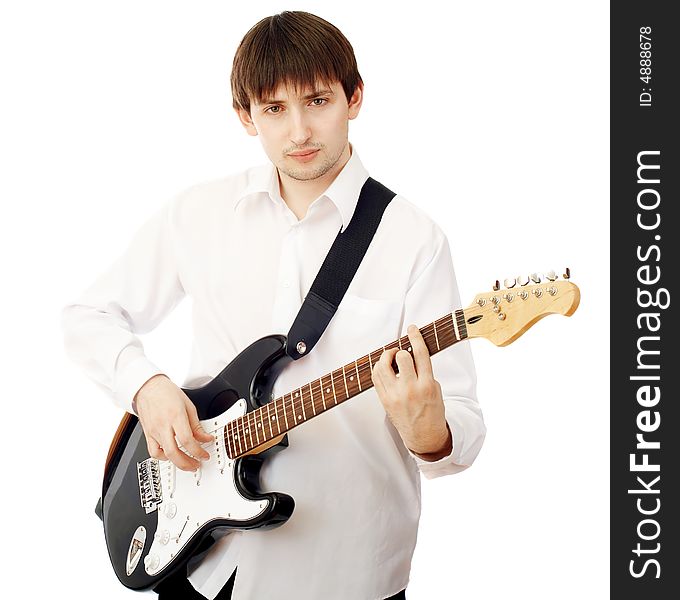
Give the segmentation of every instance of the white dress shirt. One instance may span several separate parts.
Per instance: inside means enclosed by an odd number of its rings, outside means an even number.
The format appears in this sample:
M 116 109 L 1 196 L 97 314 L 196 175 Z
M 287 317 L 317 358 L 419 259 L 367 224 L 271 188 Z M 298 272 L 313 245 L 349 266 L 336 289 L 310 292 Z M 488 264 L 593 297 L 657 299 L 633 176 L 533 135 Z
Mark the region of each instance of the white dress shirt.
M 137 335 L 153 330 L 186 294 L 192 298 L 194 335 L 191 363 L 183 387 L 198 387 L 217 375 L 235 356 L 256 339 L 274 333 L 287 333 L 340 227 L 348 226 L 367 173 L 354 148 L 350 160 L 327 190 L 311 204 L 305 217 L 299 221 L 280 196 L 277 171 L 271 164 L 189 188 L 164 204 L 141 228 L 124 254 L 62 313 L 67 354 L 124 409 L 132 412 L 131 401 L 140 387 L 162 369 L 149 360 Z M 190 581 L 205 596 L 213 599 L 237 565 L 233 600 L 347 600 L 382 600 L 407 587 L 420 513 L 420 473 L 429 478 L 461 471 L 475 461 L 486 432 L 476 396 L 475 372 L 469 344 L 461 342 L 432 356 L 434 376 L 441 385 L 453 443 L 452 454 L 435 462 L 426 462 L 409 452 L 384 412 L 374 387 L 289 433 L 289 447 L 266 460 L 261 472 L 261 489 L 292 494 L 296 504 L 292 517 L 280 528 L 231 533 L 220 540 L 190 575 Z M 441 229 L 421 210 L 398 194 L 387 207 L 377 232 L 332 321 L 311 353 L 287 366 L 273 386 L 276 398 L 401 336 L 412 322 L 420 327 L 461 307 L 448 242 Z

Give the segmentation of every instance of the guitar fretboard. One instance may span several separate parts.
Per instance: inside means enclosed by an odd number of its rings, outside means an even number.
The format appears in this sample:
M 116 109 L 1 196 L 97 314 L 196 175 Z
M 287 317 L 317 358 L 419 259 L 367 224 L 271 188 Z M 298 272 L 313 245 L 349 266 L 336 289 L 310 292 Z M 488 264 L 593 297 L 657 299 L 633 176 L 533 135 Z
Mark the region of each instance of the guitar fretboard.
M 413 354 L 408 336 L 404 336 L 379 348 L 292 391 L 228 423 L 224 430 L 227 453 L 231 459 L 238 458 L 279 437 L 295 427 L 359 394 L 373 386 L 372 375 L 373 368 L 385 350 L 397 347 Z M 424 326 L 420 329 L 430 356 L 468 337 L 463 310 L 457 310 Z

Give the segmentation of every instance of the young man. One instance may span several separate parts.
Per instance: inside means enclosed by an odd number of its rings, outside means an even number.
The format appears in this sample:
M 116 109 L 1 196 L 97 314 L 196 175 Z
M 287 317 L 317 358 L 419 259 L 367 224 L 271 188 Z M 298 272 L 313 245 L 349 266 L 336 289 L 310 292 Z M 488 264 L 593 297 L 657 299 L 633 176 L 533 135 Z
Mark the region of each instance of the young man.
M 364 89 L 351 45 L 337 28 L 320 18 L 304 12 L 286 12 L 262 20 L 246 34 L 235 56 L 232 74 L 234 108 L 247 133 L 259 137 L 271 164 L 192 187 L 171 200 L 142 227 L 122 257 L 72 305 L 64 308 L 63 319 L 67 351 L 93 379 L 108 389 L 120 405 L 139 416 L 151 456 L 174 462 L 179 469 L 194 470 L 209 456 L 201 446 L 213 437 L 201 429 L 195 408 L 184 392 L 147 358 L 136 334 L 152 330 L 186 294 L 193 299 L 194 342 L 191 366 L 183 387 L 198 387 L 211 379 L 252 341 L 271 333 L 287 333 L 338 231 L 347 228 L 368 175 L 348 137 L 348 123 L 360 113 Z M 235 532 L 222 538 L 198 564 L 189 564 L 191 587 L 183 577 L 170 578 L 158 588 L 160 598 L 206 598 L 330 600 L 404 598 L 420 513 L 420 472 L 430 478 L 463 470 L 474 461 L 486 433 L 475 393 L 475 373 L 468 345 L 458 344 L 431 359 L 418 328 L 460 307 L 448 243 L 443 231 L 420 210 L 398 195 L 388 205 L 369 248 L 334 317 L 311 353 L 288 366 L 275 383 L 274 398 L 407 333 L 414 353 L 388 348 L 373 369 L 374 389 L 289 433 L 289 448 L 266 460 L 260 475 L 262 490 L 283 490 L 297 501 L 292 517 L 278 529 Z

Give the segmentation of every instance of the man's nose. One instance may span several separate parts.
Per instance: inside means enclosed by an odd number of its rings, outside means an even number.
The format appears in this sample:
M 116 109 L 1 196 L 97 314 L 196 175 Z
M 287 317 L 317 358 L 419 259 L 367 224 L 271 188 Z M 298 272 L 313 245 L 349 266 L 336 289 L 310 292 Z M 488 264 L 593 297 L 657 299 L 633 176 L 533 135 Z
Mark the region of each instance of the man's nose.
M 291 142 L 298 146 L 302 146 L 310 139 L 312 134 L 310 125 L 303 111 L 291 111 L 290 128 L 290 138 Z

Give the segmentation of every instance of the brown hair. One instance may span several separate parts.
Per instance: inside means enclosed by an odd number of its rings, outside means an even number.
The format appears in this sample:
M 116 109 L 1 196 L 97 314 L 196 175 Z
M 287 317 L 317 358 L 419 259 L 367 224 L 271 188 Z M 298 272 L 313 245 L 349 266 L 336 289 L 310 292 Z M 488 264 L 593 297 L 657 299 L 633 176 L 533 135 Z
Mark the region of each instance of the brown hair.
M 231 76 L 231 85 L 234 109 L 242 108 L 249 112 L 251 100 L 259 101 L 273 94 L 281 83 L 291 84 L 297 92 L 315 86 L 319 81 L 328 84 L 339 80 L 349 101 L 356 88 L 362 81 L 351 44 L 337 27 L 317 16 L 303 11 L 285 11 L 279 14 L 262 19 L 246 33 L 235 54 Z

